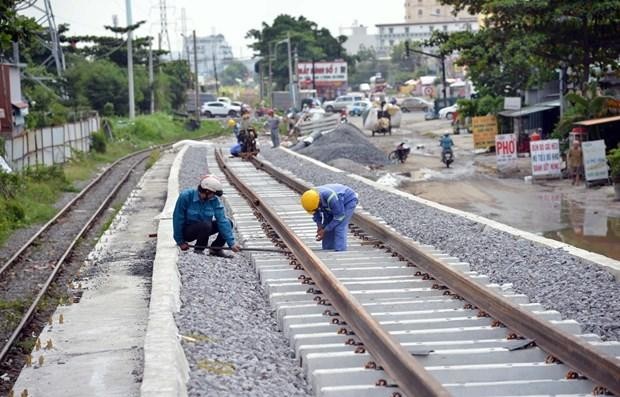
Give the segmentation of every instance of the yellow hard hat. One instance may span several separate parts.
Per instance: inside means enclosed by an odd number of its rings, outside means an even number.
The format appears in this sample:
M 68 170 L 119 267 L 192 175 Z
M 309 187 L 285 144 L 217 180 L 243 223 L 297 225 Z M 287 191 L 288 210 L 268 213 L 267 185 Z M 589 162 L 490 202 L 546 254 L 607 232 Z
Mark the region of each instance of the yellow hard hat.
M 316 190 L 310 189 L 303 193 L 301 197 L 301 202 L 302 206 L 307 212 L 312 213 L 316 211 L 319 206 L 320 200 L 320 195 Z
M 236 125 L 236 121 L 232 119 L 229 119 L 227 123 L 228 127 L 232 128 L 233 127 Z

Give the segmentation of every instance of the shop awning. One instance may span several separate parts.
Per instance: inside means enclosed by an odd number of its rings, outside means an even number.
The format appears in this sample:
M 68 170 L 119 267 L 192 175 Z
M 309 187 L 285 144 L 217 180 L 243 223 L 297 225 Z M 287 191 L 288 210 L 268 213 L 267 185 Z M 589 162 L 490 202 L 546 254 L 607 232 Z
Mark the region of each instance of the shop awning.
M 620 116 L 614 116 L 610 117 L 606 117 L 604 118 L 592 119 L 583 121 L 575 122 L 574 125 L 583 126 L 587 127 L 596 125 L 609 123 L 612 122 L 620 122 Z
M 499 112 L 499 115 L 512 118 L 517 117 L 521 117 L 529 114 L 536 113 L 552 109 L 555 108 L 552 106 L 533 106 L 515 110 L 511 110 Z

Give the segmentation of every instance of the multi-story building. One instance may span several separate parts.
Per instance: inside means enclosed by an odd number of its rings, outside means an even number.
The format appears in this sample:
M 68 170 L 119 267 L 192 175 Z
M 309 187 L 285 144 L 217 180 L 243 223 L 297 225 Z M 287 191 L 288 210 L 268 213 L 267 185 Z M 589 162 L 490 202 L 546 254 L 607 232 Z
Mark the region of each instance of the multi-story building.
M 477 31 L 479 28 L 479 21 L 477 16 L 471 15 L 465 12 L 460 12 L 456 16 L 452 14 L 452 7 L 441 5 L 438 0 L 405 0 L 405 22 L 401 23 L 397 23 L 375 24 L 378 29 L 377 44 L 377 54 L 384 57 L 389 56 L 392 47 L 404 41 L 423 41 L 429 39 L 434 31 L 438 30 L 450 33 L 460 31 Z
M 196 38 L 197 67 L 199 79 L 205 81 L 213 79 L 215 75 L 215 71 L 220 72 L 233 60 L 233 56 L 232 49 L 222 34 L 215 34 L 209 36 Z M 183 49 L 184 59 L 189 59 L 192 69 L 194 65 L 193 40 L 191 37 L 184 37 Z
M 343 46 L 349 55 L 354 55 L 363 49 L 374 49 L 377 44 L 377 35 L 368 33 L 367 31 L 368 27 L 354 22 L 352 27 L 340 27 L 340 35 L 344 35 L 347 36 L 347 40 L 343 44 Z

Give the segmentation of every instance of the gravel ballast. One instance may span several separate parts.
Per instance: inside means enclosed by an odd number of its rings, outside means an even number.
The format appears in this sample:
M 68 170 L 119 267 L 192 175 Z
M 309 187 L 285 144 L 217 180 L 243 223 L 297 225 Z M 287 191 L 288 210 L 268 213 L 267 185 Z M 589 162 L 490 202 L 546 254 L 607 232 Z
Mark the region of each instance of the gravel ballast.
M 332 131 L 319 137 L 310 145 L 300 149 L 297 151 L 300 153 L 326 163 L 338 159 L 345 159 L 353 161 L 359 164 L 377 166 L 388 164 L 387 154 L 372 144 L 356 126 L 348 124 L 341 124 Z
M 576 257 L 561 249 L 554 249 L 481 224 L 372 187 L 340 173 L 335 173 L 280 150 L 267 149 L 260 152 L 263 157 L 278 167 L 289 170 L 299 177 L 312 184 L 341 183 L 351 186 L 360 194 L 360 205 L 373 214 L 382 218 L 389 224 L 404 235 L 425 244 L 431 245 L 470 264 L 473 270 L 489 276 L 493 283 L 512 283 L 516 292 L 525 294 L 534 302 L 539 302 L 549 309 L 556 310 L 566 319 L 573 319 L 581 323 L 584 331 L 598 334 L 605 340 L 620 341 L 620 284 L 610 273 L 591 263 Z
M 309 396 L 308 386 L 286 338 L 277 328 L 277 324 L 258 279 L 249 262 L 243 255 L 236 254 L 232 260 L 196 254 L 191 251 L 179 254 L 178 266 L 182 284 L 181 293 L 182 309 L 175 317 L 180 334 L 189 338 L 183 338 L 183 347 L 190 366 L 190 378 L 188 384 L 188 395 L 195 396 Z M 181 189 L 197 185 L 199 179 L 208 169 L 206 162 L 206 148 L 190 148 L 185 154 L 179 180 Z

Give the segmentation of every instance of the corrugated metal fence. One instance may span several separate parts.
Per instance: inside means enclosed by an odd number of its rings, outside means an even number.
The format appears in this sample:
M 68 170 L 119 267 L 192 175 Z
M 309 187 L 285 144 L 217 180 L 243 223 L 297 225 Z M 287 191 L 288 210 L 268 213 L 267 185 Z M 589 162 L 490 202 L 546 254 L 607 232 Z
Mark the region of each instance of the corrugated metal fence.
M 100 124 L 99 116 L 93 116 L 84 120 L 55 127 L 49 127 L 30 131 L 11 138 L 4 137 L 5 143 L 5 159 L 14 170 L 20 170 L 28 166 L 41 165 L 51 165 L 65 162 L 71 158 L 73 151 L 87 152 L 90 148 L 90 137 L 92 133 L 98 131 Z

